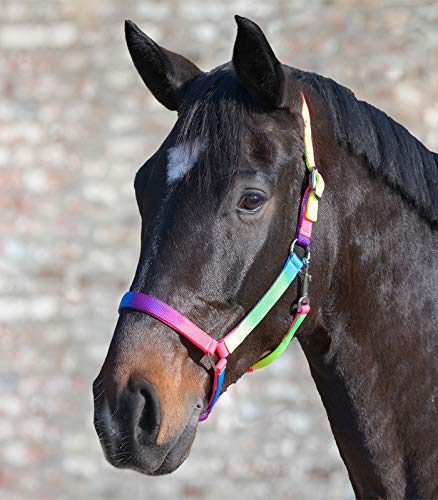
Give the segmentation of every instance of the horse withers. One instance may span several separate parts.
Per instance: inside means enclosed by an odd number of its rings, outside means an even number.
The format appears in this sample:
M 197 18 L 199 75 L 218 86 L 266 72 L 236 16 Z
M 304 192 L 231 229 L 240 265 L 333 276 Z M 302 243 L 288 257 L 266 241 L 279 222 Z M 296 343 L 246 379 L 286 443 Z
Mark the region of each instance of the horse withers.
M 437 327 L 438 293 L 438 155 L 432 153 L 399 124 L 334 81 L 280 64 L 258 25 L 236 15 L 238 29 L 232 61 L 206 73 L 184 58 L 157 45 L 132 22 L 126 22 L 126 39 L 134 64 L 147 87 L 164 106 L 179 113 L 174 127 L 156 153 L 140 168 L 135 179 L 135 191 L 142 222 L 140 259 L 130 292 L 122 301 L 119 320 L 105 361 L 95 383 L 95 425 L 109 463 L 155 476 L 175 470 L 189 454 L 200 417 L 210 411 L 213 399 L 281 344 L 292 318 L 302 311 L 303 284 L 306 288 L 305 302 L 313 308 L 297 332 L 357 497 L 438 497 L 438 331 Z M 291 241 L 312 218 L 307 208 L 306 193 L 318 199 L 318 175 L 324 176 L 326 187 L 312 235 L 311 262 L 308 244 L 299 244 L 291 253 Z M 271 292 L 295 254 L 298 280 L 292 277 L 254 322 L 254 312 Z M 309 171 L 304 102 L 308 109 L 315 160 Z M 235 343 L 225 340 L 245 323 L 252 322 Z M 310 266 L 313 277 L 311 284 L 303 278 Z M 226 369 L 217 367 L 226 358 Z

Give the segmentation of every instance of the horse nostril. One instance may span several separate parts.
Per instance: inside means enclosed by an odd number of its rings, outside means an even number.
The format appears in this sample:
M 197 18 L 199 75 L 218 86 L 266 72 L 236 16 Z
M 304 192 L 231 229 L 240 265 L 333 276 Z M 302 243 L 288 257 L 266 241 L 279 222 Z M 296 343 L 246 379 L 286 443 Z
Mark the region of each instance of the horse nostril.
M 135 438 L 140 445 L 149 445 L 154 443 L 159 431 L 161 423 L 161 408 L 158 394 L 154 386 L 150 382 L 144 381 L 137 381 L 130 384 L 135 394 L 135 408 L 133 412 L 134 420 L 134 432 Z

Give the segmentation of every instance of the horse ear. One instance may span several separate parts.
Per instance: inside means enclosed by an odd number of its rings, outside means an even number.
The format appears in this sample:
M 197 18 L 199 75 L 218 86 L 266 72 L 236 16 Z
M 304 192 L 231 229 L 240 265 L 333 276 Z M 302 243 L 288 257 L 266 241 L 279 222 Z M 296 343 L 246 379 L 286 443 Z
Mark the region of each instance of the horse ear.
M 240 81 L 252 96 L 270 107 L 277 108 L 282 106 L 284 99 L 284 86 L 285 76 L 281 64 L 276 57 L 265 36 L 258 25 L 246 18 L 236 15 L 235 18 L 238 26 L 238 30 L 233 53 L 233 64 L 238 77 Z
M 167 50 L 161 47 L 157 44 L 138 28 L 132 21 L 127 20 L 125 23 L 125 35 L 129 51 L 135 66 L 139 74 L 146 85 L 158 101 L 171 110 L 177 110 L 181 99 L 181 90 L 185 83 L 201 73 L 200 69 L 187 59 L 182 56 Z

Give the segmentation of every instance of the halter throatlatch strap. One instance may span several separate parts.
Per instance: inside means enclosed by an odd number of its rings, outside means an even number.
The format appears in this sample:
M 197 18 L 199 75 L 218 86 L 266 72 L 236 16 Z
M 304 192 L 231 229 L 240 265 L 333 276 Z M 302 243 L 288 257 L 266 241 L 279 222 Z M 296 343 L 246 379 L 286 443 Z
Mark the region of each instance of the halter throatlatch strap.
M 233 330 L 219 342 L 224 344 L 229 354 L 232 353 L 259 324 L 277 302 L 291 284 L 305 263 L 294 253 L 288 257 L 288 258 L 282 270 L 272 285 L 255 306 Z
M 309 260 L 309 249 L 313 224 L 317 220 L 318 212 L 318 202 L 322 195 L 324 188 L 324 180 L 315 165 L 309 110 L 303 94 L 302 116 L 304 124 L 304 158 L 306 166 L 309 171 L 309 184 L 302 199 L 296 237 L 292 245 L 290 254 L 276 279 L 257 303 L 235 327 L 224 337 L 218 341 L 201 329 L 181 313 L 157 298 L 137 292 L 127 292 L 122 299 L 119 308 L 119 313 L 124 309 L 134 309 L 145 313 L 157 319 L 185 337 L 204 353 L 210 357 L 214 371 L 214 376 L 211 395 L 207 409 L 200 417 L 201 421 L 206 419 L 220 396 L 226 370 L 228 355 L 234 351 L 260 323 L 279 300 L 298 275 L 304 271 L 304 280 L 307 284 Z M 311 309 L 307 301 L 307 291 L 305 291 L 298 304 L 296 313 L 288 330 L 277 348 L 254 364 L 252 369 L 261 368 L 271 363 L 283 353 Z M 294 243 L 306 249 L 306 258 L 300 259 L 293 250 Z M 213 361 L 213 356 L 217 356 L 218 362 Z
M 285 350 L 289 344 L 298 329 L 310 311 L 310 306 L 307 304 L 303 304 L 296 314 L 290 325 L 288 330 L 286 334 L 281 341 L 277 348 L 262 358 L 252 366 L 252 370 L 259 369 L 265 367 L 275 361 Z

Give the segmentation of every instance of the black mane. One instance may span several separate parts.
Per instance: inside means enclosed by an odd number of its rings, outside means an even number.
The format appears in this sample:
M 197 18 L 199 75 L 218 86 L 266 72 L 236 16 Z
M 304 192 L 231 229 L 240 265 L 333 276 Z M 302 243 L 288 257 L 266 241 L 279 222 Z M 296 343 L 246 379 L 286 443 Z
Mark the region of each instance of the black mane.
M 389 186 L 396 190 L 434 226 L 438 225 L 438 154 L 431 152 L 401 125 L 381 111 L 373 106 L 356 98 L 353 92 L 329 78 L 291 68 L 291 76 L 302 83 L 304 87 L 309 86 L 321 96 L 328 109 L 337 141 L 355 154 L 365 158 L 371 171 L 383 177 Z M 251 126 L 251 111 L 261 111 L 240 84 L 234 73 L 232 65 L 228 63 L 200 76 L 189 86 L 181 113 L 182 121 L 179 139 L 193 145 L 201 138 L 208 145 L 203 152 L 205 164 L 212 166 L 220 159 L 220 176 L 231 178 L 240 158 L 245 131 Z M 212 172 L 208 169 L 193 169 L 201 175 L 204 182 L 211 178 Z
M 372 173 L 380 174 L 386 182 L 406 199 L 434 226 L 438 224 L 438 154 L 430 151 L 405 128 L 383 112 L 368 103 L 358 100 L 351 91 L 331 79 L 312 73 L 293 70 L 293 77 L 312 87 L 323 99 L 329 111 L 337 141 L 357 155 L 365 157 Z

